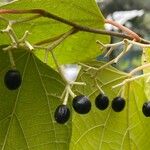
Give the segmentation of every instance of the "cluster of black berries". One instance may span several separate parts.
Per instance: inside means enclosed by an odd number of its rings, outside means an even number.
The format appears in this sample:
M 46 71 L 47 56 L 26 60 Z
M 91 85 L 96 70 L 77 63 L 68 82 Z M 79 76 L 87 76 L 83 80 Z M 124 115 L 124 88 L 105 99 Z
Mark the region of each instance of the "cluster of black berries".
M 109 101 L 108 97 L 102 94 L 100 94 L 96 97 L 95 102 L 95 104 L 97 108 L 101 110 L 105 110 L 108 106 L 109 105 Z M 115 97 L 112 101 L 112 105 L 111 103 L 112 108 L 115 112 L 119 112 L 123 110 L 125 106 L 125 102 L 124 98 L 117 96 L 119 97 Z
M 87 114 L 91 109 L 91 103 L 87 96 L 81 95 L 76 96 L 73 100 L 72 105 L 75 111 L 80 114 Z M 58 123 L 63 124 L 68 121 L 70 116 L 70 112 L 69 108 L 65 105 L 59 105 L 55 111 L 55 116 L 54 114 L 55 119 Z M 109 101 L 108 97 L 102 94 L 100 94 L 96 97 L 95 102 L 95 104 L 97 108 L 101 110 L 105 110 L 108 106 L 109 105 Z M 113 99 L 112 104 L 112 106 L 111 104 L 113 110 L 117 112 L 119 112 L 123 110 L 125 106 L 125 100 L 121 97 L 117 97 Z
M 21 76 L 20 72 L 19 71 L 15 69 L 10 69 L 12 70 L 8 70 L 5 75 L 4 80 L 5 86 L 10 90 L 15 90 L 19 88 L 21 84 L 22 79 Z
M 72 104 L 73 107 L 76 112 L 80 114 L 84 114 L 88 113 L 91 109 L 91 103 L 89 99 L 87 99 L 89 98 L 83 95 L 79 95 L 75 97 L 74 98 Z M 70 112 L 69 108 L 65 105 L 59 105 L 55 111 L 55 112 L 54 116 L 56 121 L 57 121 L 57 123 L 63 124 L 68 121 L 70 116 Z
M 11 69 L 6 72 L 4 79 L 5 86 L 10 90 L 15 90 L 19 88 L 21 84 L 22 80 L 21 75 L 19 71 L 15 69 Z M 80 114 L 87 114 L 91 109 L 91 103 L 87 96 L 81 95 L 77 95 L 73 100 L 72 105 L 75 111 Z M 70 115 L 70 111 L 68 107 L 67 106 L 62 104 L 63 105 L 59 105 L 55 111 L 55 119 L 58 123 L 62 124 L 66 123 L 69 119 Z M 105 110 L 108 106 L 109 105 L 109 101 L 108 97 L 103 94 L 99 94 L 95 99 L 95 103 L 96 107 L 100 110 Z M 123 110 L 125 106 L 125 99 L 119 96 L 113 99 L 111 105 L 112 109 L 116 112 L 119 112 Z M 146 117 L 150 117 L 150 101 L 143 103 L 142 111 L 143 113 Z

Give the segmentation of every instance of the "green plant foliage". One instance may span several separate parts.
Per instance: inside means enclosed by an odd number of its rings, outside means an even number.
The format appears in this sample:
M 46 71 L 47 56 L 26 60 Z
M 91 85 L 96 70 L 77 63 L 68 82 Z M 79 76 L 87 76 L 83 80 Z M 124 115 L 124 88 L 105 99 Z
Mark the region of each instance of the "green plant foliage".
M 142 63 L 143 65 L 149 63 L 150 63 L 150 48 L 144 48 L 143 51 L 142 59 Z M 144 73 L 149 73 L 150 71 L 149 67 L 145 68 L 143 70 Z
M 20 0 L 0 8 L 13 9 L 36 9 L 34 8 L 42 9 L 61 17 L 73 22 L 83 25 L 95 28 L 103 29 L 104 21 L 103 17 L 96 4 L 94 0 L 65 0 L 62 1 L 58 0 L 45 0 L 44 2 L 40 0 Z M 101 52 L 96 44 L 96 40 L 99 40 L 104 43 L 109 43 L 109 37 L 102 35 L 98 35 L 91 33 L 80 32 L 71 36 L 56 48 L 54 52 L 60 64 L 71 63 L 90 59 L 91 58 L 95 58 Z M 40 18 L 19 24 L 14 25 L 14 28 L 18 36 L 19 37 L 23 37 L 22 36 L 27 29 L 31 33 L 28 37 L 28 41 L 33 44 L 45 40 L 56 37 L 71 29 L 71 27 L 57 21 L 47 18 L 40 17 Z M 16 15 L 5 15 L 5 17 L 11 19 L 16 20 L 33 16 L 34 15 L 28 14 L 23 15 Z M 4 34 L 0 36 L 0 44 L 9 44 L 9 38 Z M 43 60 L 44 51 L 39 51 L 41 52 L 37 52 L 37 57 L 38 56 Z M 0 29 L 6 28 L 6 24 L 1 21 Z M 51 59 L 48 60 L 51 61 Z
M 1 120 L 0 128 L 1 132 L 0 138 L 1 148 L 10 149 L 35 149 L 39 150 L 50 149 L 60 149 L 64 150 L 71 149 L 77 150 L 84 149 L 88 150 L 99 149 L 113 149 L 117 150 L 124 149 L 137 149 L 144 150 L 149 147 L 149 142 L 146 140 L 150 138 L 148 123 L 149 124 L 148 118 L 145 118 L 141 111 L 142 104 L 145 102 L 146 98 L 143 88 L 143 80 L 131 82 L 132 83 L 126 85 L 122 90 L 124 97 L 126 100 L 126 107 L 122 112 L 118 113 L 114 112 L 110 107 L 103 111 L 97 109 L 94 104 L 94 99 L 100 93 L 93 79 L 97 79 L 97 82 L 102 88 L 111 100 L 119 93 L 119 89 L 111 90 L 111 87 L 119 83 L 127 77 L 124 73 L 118 71 L 112 67 L 108 67 L 98 72 L 92 69 L 83 68 L 80 73 L 78 80 L 86 83 L 86 86 L 75 86 L 74 90 L 76 94 L 81 94 L 88 95 L 92 103 L 92 108 L 91 112 L 83 116 L 73 112 L 72 125 L 70 121 L 68 125 L 59 125 L 54 123 L 53 114 L 55 109 L 60 103 L 60 96 L 64 88 L 64 84 L 59 75 L 54 71 L 37 59 L 32 53 L 20 50 L 17 50 L 14 54 L 18 70 L 20 70 L 23 77 L 23 82 L 19 90 L 14 92 L 10 91 L 4 86 L 3 79 L 5 73 L 9 68 L 9 60 L 7 54 L 0 50 L 1 62 L 0 60 L 1 67 L 0 76 L 2 77 L 0 86 L 1 94 L 0 106 L 1 110 L 0 116 Z M 89 62 L 95 67 L 100 67 L 104 63 L 94 62 Z
M 22 76 L 22 83 L 21 87 L 17 90 L 11 91 L 6 88 L 4 84 L 4 76 L 7 71 L 10 67 L 10 64 L 8 54 L 3 52 L 1 48 L 0 49 L 0 149 L 7 150 L 11 150 L 15 149 L 17 150 L 21 149 L 36 150 L 46 150 L 50 149 L 54 150 L 67 150 L 69 146 L 71 134 L 71 124 L 70 120 L 66 125 L 58 125 L 54 120 L 54 112 L 57 106 L 63 102 L 60 97 L 64 89 L 64 83 L 58 73 L 56 72 L 36 58 L 31 52 L 24 51 L 20 49 L 13 51 L 17 69 L 21 72 Z
M 79 76 L 78 81 L 88 84 L 84 87 L 78 86 L 74 87 L 77 93 L 88 95 L 92 102 L 92 108 L 90 113 L 84 116 L 79 115 L 76 113 L 73 114 L 72 129 L 73 133 L 72 131 L 71 149 L 76 150 L 108 150 L 112 149 L 117 150 L 138 150 L 136 149 L 144 150 L 149 148 L 149 141 L 150 137 L 149 130 L 150 130 L 148 125 L 149 121 L 147 118 L 145 118 L 142 112 L 142 106 L 146 99 L 146 97 L 143 88 L 144 87 L 142 78 L 140 81 L 134 81 L 124 86 L 121 93 L 126 100 L 126 104 L 125 109 L 121 112 L 114 112 L 111 108 L 111 106 L 104 111 L 97 109 L 94 103 L 95 98 L 100 92 L 97 87 L 93 79 L 96 72 L 92 69 L 85 72 L 86 68 L 83 68 Z M 126 75 L 116 70 L 111 67 L 99 71 L 95 77 L 97 79 L 98 85 L 103 87 L 102 88 L 107 96 L 108 95 L 111 100 L 118 95 L 120 88 L 113 90 L 110 88 L 118 83 L 122 82 L 126 77 Z M 101 63 L 94 63 L 93 67 L 94 66 L 101 66 Z M 91 62 L 88 64 L 92 64 Z
M 142 63 L 143 65 L 149 63 L 150 63 L 150 48 L 144 48 L 143 51 L 142 59 Z M 150 80 L 149 76 L 146 76 L 145 79 L 145 83 L 144 81 L 145 88 L 144 89 L 147 96 L 147 100 L 148 98 L 150 101 L 150 89 L 149 91 L 150 87 L 150 83 L 149 80 L 150 82 L 149 78 Z M 143 69 L 143 73 L 145 74 L 150 73 L 150 71 L 149 67 L 147 67 Z
M 60 44 L 53 50 L 54 55 L 58 64 L 63 64 L 85 62 L 81 68 L 76 84 L 66 82 L 58 66 L 59 73 L 50 67 L 54 63 L 50 54 L 48 58 L 48 65 L 43 63 L 45 52 L 44 48 L 39 49 L 29 50 L 29 47 L 37 45 L 41 42 L 41 46 L 47 46 L 60 38 L 60 36 L 69 31 L 73 27 L 49 18 L 39 17 L 35 19 L 31 19 L 35 14 L 0 14 L 0 31 L 8 27 L 8 21 L 21 21 L 14 24 L 10 27 L 14 33 L 5 34 L 7 33 L 0 32 L 0 149 L 5 150 L 148 150 L 150 146 L 150 132 L 149 119 L 142 114 L 142 106 L 150 97 L 150 90 L 149 77 L 144 77 L 127 83 L 120 87 L 113 89 L 112 87 L 124 81 L 129 78 L 128 74 L 122 72 L 110 66 L 108 66 L 100 70 L 97 69 L 106 63 L 95 61 L 88 62 L 101 53 L 99 46 L 96 44 L 96 40 L 100 40 L 103 43 L 109 43 L 109 36 L 100 35 L 92 33 L 82 32 L 81 31 L 71 35 Z M 95 0 L 17 0 L 8 4 L 0 2 L 0 9 L 15 9 L 20 10 L 41 9 L 65 19 L 83 26 L 87 26 L 96 29 L 104 29 L 104 19 L 96 4 Z M 4 83 L 4 78 L 7 71 L 12 69 L 8 55 L 8 51 L 4 50 L 8 46 L 13 54 L 17 70 L 21 73 L 22 79 L 21 86 L 16 90 L 8 90 Z M 75 94 L 78 95 L 86 95 L 90 100 L 90 112 L 81 115 L 75 112 L 70 106 L 70 96 Z M 71 115 L 66 124 L 57 124 L 54 118 L 54 114 L 57 107 L 67 101 L 68 95 L 70 93 L 67 106 Z M 95 105 L 95 99 L 100 93 L 100 86 L 109 99 L 109 106 L 104 110 L 99 110 Z M 111 107 L 112 99 L 117 96 L 120 96 L 126 100 L 125 108 L 120 112 L 115 112 Z M 142 59 L 142 64 L 150 63 L 150 49 L 146 48 L 144 51 Z M 19 39 L 23 37 L 26 30 L 31 33 L 23 42 L 18 44 Z M 145 74 L 150 72 L 149 68 L 144 68 L 143 73 Z M 17 39 L 16 45 L 9 38 Z M 82 82 L 86 83 L 86 85 L 78 85 Z M 61 97 L 65 90 L 65 92 L 64 99 Z M 22 44 L 23 49 L 17 48 Z M 11 46 L 18 47 L 13 50 Z M 15 33 L 18 37 L 14 38 Z M 42 41 L 50 41 L 47 43 Z M 28 46 L 24 44 L 28 42 Z

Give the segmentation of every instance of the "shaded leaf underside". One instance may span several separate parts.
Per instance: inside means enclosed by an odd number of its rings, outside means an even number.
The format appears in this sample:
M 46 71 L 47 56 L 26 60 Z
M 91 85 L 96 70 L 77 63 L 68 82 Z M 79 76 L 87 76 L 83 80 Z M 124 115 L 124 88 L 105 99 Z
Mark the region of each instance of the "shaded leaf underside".
M 4 85 L 4 75 L 8 69 L 10 69 L 9 59 L 7 54 L 0 50 L 0 57 L 1 55 L 0 64 L 0 100 L 0 149 L 5 150 L 21 149 L 34 150 L 43 150 L 54 149 L 58 150 L 63 149 L 68 149 L 70 139 L 71 129 L 71 123 L 61 126 L 54 122 L 54 111 L 58 105 L 62 103 L 60 97 L 64 89 L 64 84 L 59 74 L 38 60 L 32 53 L 19 50 L 13 53 L 15 57 L 16 67 L 21 72 L 22 76 L 22 85 L 18 90 L 14 91 L 9 91 Z

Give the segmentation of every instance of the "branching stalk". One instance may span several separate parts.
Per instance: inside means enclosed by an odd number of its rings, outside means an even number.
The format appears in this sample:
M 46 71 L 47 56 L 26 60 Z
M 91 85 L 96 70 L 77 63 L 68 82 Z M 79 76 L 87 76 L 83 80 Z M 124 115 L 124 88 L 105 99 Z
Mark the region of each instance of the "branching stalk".
M 99 85 L 96 78 L 94 80 L 97 88 L 99 89 L 100 93 L 103 93 L 101 94 L 105 95 L 105 93 Z
M 126 38 L 130 40 L 135 39 L 141 43 L 145 43 L 146 44 L 150 43 L 150 41 L 148 41 L 139 37 L 136 33 L 132 32 L 130 31 L 132 30 L 126 30 L 128 29 L 119 24 L 119 27 L 117 23 L 115 25 L 113 20 L 113 23 L 107 20 L 105 20 L 106 23 L 110 23 L 118 27 L 122 30 L 128 33 L 128 34 L 121 33 L 110 31 L 103 30 L 92 28 L 87 26 L 83 26 L 76 23 L 70 21 L 66 19 L 60 17 L 44 10 L 40 9 L 21 10 L 7 9 L 1 9 L 0 12 L 0 14 L 37 14 L 43 17 L 50 18 L 68 25 L 71 26 L 80 31 L 89 32 L 97 34 L 101 34 L 106 35 L 114 36 L 122 38 Z
M 8 50 L 8 53 L 11 65 L 12 68 L 15 68 L 15 64 L 12 52 L 11 50 Z
M 63 100 L 63 105 L 67 105 L 68 100 L 69 96 L 69 94 L 68 90 L 64 91 L 66 92 L 65 95 L 64 102 Z
M 53 50 L 62 42 L 72 34 L 76 33 L 76 32 L 80 31 L 98 34 L 114 36 L 122 38 L 124 38 L 125 39 L 120 42 L 112 44 L 104 44 L 99 41 L 96 42 L 101 45 L 104 49 L 110 48 L 108 52 L 107 52 L 105 56 L 107 56 L 118 46 L 122 45 L 124 46 L 124 50 L 115 58 L 102 66 L 98 68 L 93 67 L 80 63 L 80 65 L 81 65 L 88 68 L 89 69 L 93 69 L 97 71 L 106 67 L 114 63 L 117 63 L 120 58 L 127 52 L 130 50 L 133 45 L 135 45 L 139 46 L 143 48 L 147 48 L 150 47 L 150 41 L 145 40 L 140 37 L 134 32 L 118 23 L 112 20 L 109 20 L 105 19 L 105 23 L 107 23 L 111 24 L 119 29 L 123 31 L 123 33 L 120 33 L 116 32 L 97 29 L 86 26 L 83 26 L 69 20 L 62 18 L 47 11 L 40 9 L 21 10 L 7 9 L 0 9 L 0 14 L 37 14 L 31 17 L 19 20 L 13 20 L 9 21 L 1 16 L 0 15 L 0 19 L 8 22 L 9 23 L 6 29 L 1 32 L 6 32 L 9 36 L 13 44 L 3 49 L 8 51 L 8 55 L 9 53 L 10 60 L 12 67 L 15 67 L 15 65 L 13 57 L 11 50 L 16 47 L 17 48 L 22 45 L 27 48 L 31 50 L 35 48 L 43 48 L 45 51 L 45 62 L 47 62 L 48 57 L 48 53 L 51 52 L 52 57 L 59 73 L 66 84 L 66 89 L 65 96 L 63 104 L 67 104 L 69 93 L 72 97 L 76 97 L 75 96 L 71 89 L 72 85 L 76 84 L 80 85 L 84 85 L 84 83 L 72 82 L 67 81 L 61 68 L 54 54 Z M 72 29 L 65 33 L 55 38 L 54 37 L 54 41 L 50 41 L 51 39 L 46 40 L 41 42 L 43 44 L 53 42 L 47 46 L 49 47 L 38 47 L 38 45 L 32 46 L 26 39 L 29 33 L 28 34 L 28 30 L 21 39 L 18 39 L 18 38 L 14 31 L 12 27 L 11 27 L 13 24 L 20 23 L 32 20 L 39 18 L 40 17 L 44 17 L 58 21 L 72 27 Z M 140 78 L 143 77 L 150 75 L 150 73 L 145 74 L 134 77 L 132 77 L 135 73 L 145 68 L 150 67 L 150 63 L 149 63 L 136 68 L 136 69 L 132 70 L 128 75 L 129 78 L 124 80 L 123 82 L 112 87 L 113 88 L 119 87 L 122 86 L 127 83 Z M 100 88 L 96 80 L 96 84 L 99 90 L 104 94 L 103 90 Z
M 114 86 L 112 86 L 112 89 L 114 89 L 118 87 L 120 87 L 124 85 L 125 85 L 125 84 L 138 79 L 148 76 L 150 76 L 150 73 L 145 73 L 147 74 L 144 74 L 130 78 L 126 79 L 122 82 Z
M 145 64 L 134 69 L 128 74 L 129 76 L 133 76 L 135 73 L 144 69 L 150 67 L 150 63 L 146 64 Z

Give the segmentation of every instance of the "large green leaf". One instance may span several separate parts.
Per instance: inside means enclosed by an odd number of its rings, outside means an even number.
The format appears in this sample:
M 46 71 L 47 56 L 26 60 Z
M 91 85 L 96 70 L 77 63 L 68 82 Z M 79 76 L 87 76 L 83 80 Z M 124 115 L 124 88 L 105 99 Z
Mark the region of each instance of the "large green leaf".
M 76 23 L 94 28 L 103 29 L 104 19 L 96 4 L 95 0 L 66 0 L 61 1 L 59 0 L 45 0 L 44 2 L 40 0 L 20 0 L 13 3 L 0 8 L 13 9 L 32 9 L 36 8 L 45 10 L 56 15 Z M 71 63 L 86 60 L 90 58 L 95 58 L 100 52 L 99 48 L 96 44 L 96 40 L 99 40 L 104 43 L 109 43 L 109 37 L 107 36 L 94 34 L 92 33 L 79 32 L 71 36 L 55 49 L 55 54 L 60 64 Z M 26 22 L 20 24 L 16 24 L 14 27 L 18 37 L 21 37 L 26 30 L 29 30 L 31 34 L 28 38 L 29 42 L 33 44 L 46 39 L 56 37 L 72 28 L 69 26 L 54 20 L 46 18 L 38 18 L 37 20 Z M 8 19 L 13 19 L 17 20 L 23 18 L 31 16 L 32 15 L 12 15 L 3 15 Z M 5 35 L 0 35 L 0 44 L 9 44 L 9 38 Z M 1 21 L 0 29 L 6 28 L 6 24 Z M 44 53 L 43 51 L 36 54 L 42 58 L 43 58 Z
M 83 94 L 89 96 L 92 103 L 92 109 L 90 113 L 86 115 L 80 115 L 76 113 L 73 114 L 72 129 L 72 138 L 70 147 L 74 150 L 138 150 L 138 149 L 142 150 L 149 149 L 150 143 L 150 134 L 149 132 L 150 128 L 148 124 L 150 123 L 149 119 L 145 118 L 141 111 L 143 103 L 145 102 L 146 98 L 143 88 L 144 88 L 143 79 L 139 81 L 134 81 L 125 85 L 122 90 L 124 98 L 126 99 L 126 107 L 122 112 L 118 113 L 114 112 L 111 108 L 111 103 L 112 99 L 118 95 L 119 88 L 112 90 L 112 86 L 123 81 L 127 76 L 124 74 L 111 67 L 102 70 L 98 72 L 96 76 L 94 76 L 96 72 L 92 69 L 87 72 L 85 66 L 81 71 L 78 81 L 86 82 L 84 83 L 88 84 L 84 87 L 78 86 L 74 87 L 77 93 Z M 101 86 L 105 93 L 109 97 L 110 101 L 109 108 L 103 111 L 98 110 L 95 106 L 94 101 L 95 97 L 100 93 L 94 81 L 95 77 L 100 87 Z M 101 63 L 94 63 L 94 66 L 101 66 Z
M 144 150 L 149 148 L 150 144 L 149 123 L 149 119 L 145 118 L 141 111 L 142 106 L 146 99 L 145 93 L 143 89 L 144 88 L 143 79 L 126 84 L 123 90 L 126 101 L 126 107 L 122 112 L 118 113 L 114 112 L 110 107 L 104 111 L 100 111 L 95 107 L 94 102 L 95 97 L 100 93 L 93 79 L 96 78 L 98 83 L 109 97 L 111 101 L 118 93 L 119 89 L 111 90 L 112 86 L 123 81 L 127 77 L 125 73 L 120 72 L 112 67 L 108 67 L 98 72 L 92 69 L 88 70 L 83 67 L 79 76 L 78 81 L 86 82 L 87 86 L 75 86 L 74 91 L 76 94 L 81 93 L 89 96 L 92 102 L 92 109 L 90 113 L 83 116 L 73 112 L 72 124 L 71 120 L 65 125 L 59 125 L 54 122 L 53 115 L 56 108 L 61 102 L 60 97 L 64 89 L 64 84 L 59 74 L 41 62 L 30 52 L 19 50 L 14 51 L 15 60 L 17 67 L 21 72 L 23 79 L 21 87 L 15 91 L 10 91 L 4 86 L 4 82 L 3 80 L 5 72 L 10 68 L 9 60 L 7 54 L 0 50 L 0 74 L 1 78 L 0 91 L 0 134 L 0 148 L 8 150 L 16 149 L 43 150 L 47 149 L 68 150 L 66 149 L 83 150 L 109 150 L 113 149 L 118 150 L 138 150 L 136 149 Z M 94 62 L 90 62 L 91 66 L 98 67 L 104 64 L 102 63 Z
M 143 48 L 142 61 L 142 65 L 146 65 L 146 64 L 150 63 L 150 48 Z M 150 89 L 149 91 L 150 87 L 150 76 L 145 76 L 145 83 L 144 81 L 145 88 L 144 89 L 148 99 L 150 99 Z M 150 68 L 148 67 L 147 67 L 143 69 L 143 73 L 145 74 L 150 73 Z
M 32 150 L 67 150 L 69 147 L 70 138 L 71 134 L 71 124 L 70 120 L 66 125 L 58 125 L 54 120 L 54 111 L 58 105 L 62 103 L 62 100 L 59 99 L 64 89 L 64 83 L 58 73 L 53 70 L 49 67 L 40 61 L 30 52 L 24 51 L 19 49 L 14 51 L 15 60 L 17 69 L 21 72 L 22 76 L 22 83 L 21 87 L 17 90 L 11 91 L 6 88 L 4 84 L 4 76 L 7 70 L 10 69 L 10 65 L 9 61 L 8 54 L 3 52 L 1 46 L 0 51 L 0 149 L 5 150 L 19 150 L 23 149 Z

